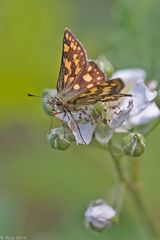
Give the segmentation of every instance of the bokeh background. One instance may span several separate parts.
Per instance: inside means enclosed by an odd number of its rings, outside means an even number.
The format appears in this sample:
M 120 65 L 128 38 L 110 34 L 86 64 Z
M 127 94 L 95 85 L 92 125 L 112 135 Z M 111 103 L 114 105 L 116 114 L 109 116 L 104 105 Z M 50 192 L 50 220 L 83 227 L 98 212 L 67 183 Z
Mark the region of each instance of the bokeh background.
M 71 29 L 84 45 L 90 58 L 96 59 L 99 54 L 104 53 L 117 69 L 131 67 L 142 67 L 146 69 L 149 79 L 160 79 L 160 30 L 160 2 L 156 0 L 134 0 L 105 0 L 93 1 L 85 0 L 77 1 L 71 0 L 67 1 L 47 0 L 0 0 L 0 106 L 0 233 L 1 239 L 6 236 L 25 236 L 29 239 L 81 240 L 108 239 L 114 239 L 147 240 L 149 237 L 142 224 L 136 211 L 129 198 L 126 199 L 119 224 L 98 235 L 84 228 L 83 215 L 84 210 L 90 201 L 105 196 L 111 192 L 116 180 L 116 174 L 113 167 L 112 162 L 107 153 L 90 146 L 73 146 L 68 150 L 64 152 L 52 150 L 47 141 L 46 134 L 51 120 L 42 110 L 40 98 L 28 98 L 26 94 L 30 92 L 41 95 L 43 88 L 55 88 L 60 64 L 63 31 L 66 26 Z M 149 208 L 157 223 L 160 219 L 160 193 L 159 189 L 160 177 L 159 171 L 160 167 L 159 128 L 150 135 L 147 141 L 147 147 L 140 164 L 140 176 L 143 188 L 143 192 Z

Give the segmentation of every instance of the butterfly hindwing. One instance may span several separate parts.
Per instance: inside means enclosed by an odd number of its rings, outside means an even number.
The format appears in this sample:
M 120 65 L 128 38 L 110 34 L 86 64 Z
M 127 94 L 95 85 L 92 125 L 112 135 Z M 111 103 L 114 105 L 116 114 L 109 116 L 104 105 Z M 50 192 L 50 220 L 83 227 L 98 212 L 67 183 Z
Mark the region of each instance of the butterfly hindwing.
M 69 88 L 67 88 L 65 92 L 65 89 L 62 93 L 63 100 L 64 100 L 67 102 L 74 98 L 78 97 L 79 95 L 85 92 L 87 92 L 88 89 L 92 87 L 100 84 L 106 81 L 103 73 L 93 61 L 89 61 L 85 66 L 83 70 L 72 83 Z
M 103 73 L 98 67 L 96 63 L 92 61 L 91 61 L 89 62 L 88 62 L 85 68 L 80 76 L 76 79 L 72 85 L 72 89 L 75 90 L 77 90 L 77 94 L 83 92 L 87 91 L 87 89 L 89 89 L 94 86 L 98 85 L 104 82 L 105 82 L 105 77 Z
M 118 79 L 114 79 L 107 81 L 105 81 L 100 84 L 96 85 L 96 84 L 90 88 L 86 89 L 86 91 L 74 98 L 69 101 L 70 104 L 81 105 L 87 105 L 94 104 L 99 101 L 104 102 L 112 101 L 116 100 L 121 97 L 126 95 L 119 92 L 124 88 L 124 82 L 123 84 L 122 80 L 117 78 Z

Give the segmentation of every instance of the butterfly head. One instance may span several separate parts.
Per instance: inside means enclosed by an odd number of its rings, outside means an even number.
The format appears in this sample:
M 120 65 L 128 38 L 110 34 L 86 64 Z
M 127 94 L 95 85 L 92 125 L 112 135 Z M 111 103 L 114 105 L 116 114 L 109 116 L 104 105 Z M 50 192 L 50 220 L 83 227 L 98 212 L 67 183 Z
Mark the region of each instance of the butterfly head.
M 60 98 L 59 100 L 59 98 L 50 96 L 47 100 L 47 104 L 51 110 L 52 114 L 55 115 L 62 113 L 66 112 L 65 111 L 65 107 L 64 107 L 62 102 Z

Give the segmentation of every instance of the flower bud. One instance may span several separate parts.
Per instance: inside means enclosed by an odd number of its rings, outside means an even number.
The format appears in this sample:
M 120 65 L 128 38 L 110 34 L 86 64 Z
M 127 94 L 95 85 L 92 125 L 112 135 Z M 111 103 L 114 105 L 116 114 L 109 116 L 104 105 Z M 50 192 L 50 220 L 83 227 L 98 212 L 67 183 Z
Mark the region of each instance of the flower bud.
M 47 114 L 52 115 L 53 111 L 51 107 L 52 106 L 48 104 L 48 100 L 51 96 L 52 97 L 54 98 L 56 95 L 56 90 L 54 89 L 44 89 L 42 96 L 42 105 L 43 109 Z
M 108 227 L 112 226 L 113 224 L 117 222 L 117 220 L 116 211 L 111 207 L 107 204 L 106 204 L 104 200 L 99 199 L 91 203 L 85 213 L 85 218 L 86 224 L 94 230 L 98 232 L 102 231 L 103 230 Z
M 59 150 L 64 150 L 68 149 L 73 139 L 73 137 L 69 131 L 68 129 L 60 128 L 61 127 L 57 128 L 51 129 L 50 133 L 47 135 L 48 139 L 49 142 L 52 148 Z
M 140 133 L 131 133 L 129 134 L 122 139 L 121 144 L 122 149 L 124 154 L 128 156 L 130 156 L 137 157 L 142 155 L 145 149 L 145 145 L 144 141 L 145 141 L 143 137 Z
M 103 73 L 109 78 L 111 77 L 114 70 L 113 66 L 107 58 L 103 55 L 101 55 L 96 61 L 97 64 Z

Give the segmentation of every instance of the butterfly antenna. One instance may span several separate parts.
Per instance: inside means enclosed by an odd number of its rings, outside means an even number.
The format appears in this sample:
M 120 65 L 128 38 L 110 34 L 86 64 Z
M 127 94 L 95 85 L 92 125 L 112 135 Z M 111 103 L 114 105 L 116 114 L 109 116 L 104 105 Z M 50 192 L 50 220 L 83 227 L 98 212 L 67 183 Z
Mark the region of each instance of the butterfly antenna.
M 50 126 L 48 130 L 48 133 L 49 135 L 53 127 L 53 115 L 51 115 L 50 122 Z
M 27 96 L 32 97 L 36 97 L 45 99 L 45 98 L 49 100 L 51 98 L 48 96 L 37 95 L 29 93 L 28 92 Z
M 28 92 L 27 96 L 32 97 L 42 97 L 42 96 L 29 93 Z

